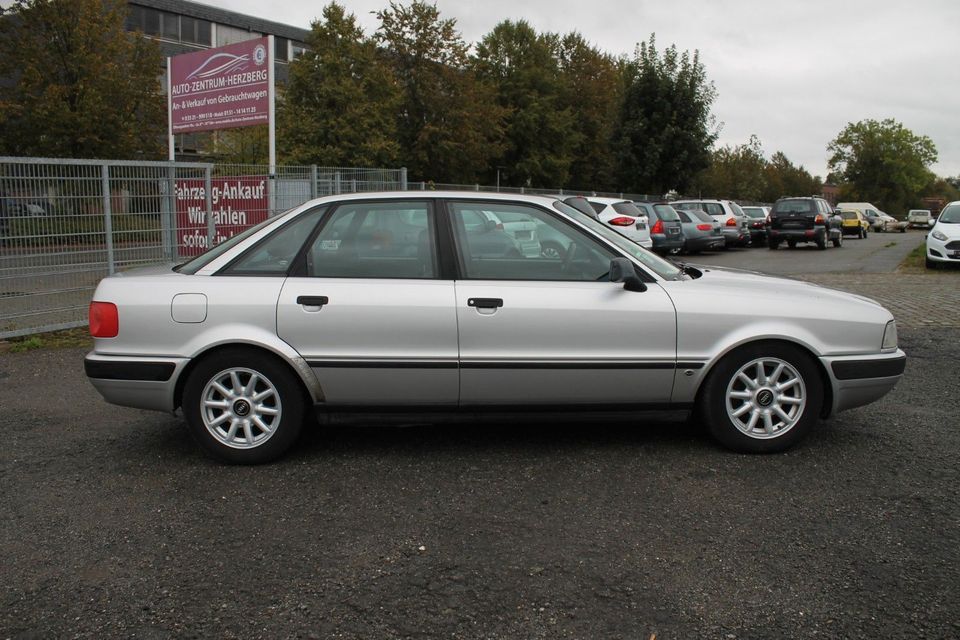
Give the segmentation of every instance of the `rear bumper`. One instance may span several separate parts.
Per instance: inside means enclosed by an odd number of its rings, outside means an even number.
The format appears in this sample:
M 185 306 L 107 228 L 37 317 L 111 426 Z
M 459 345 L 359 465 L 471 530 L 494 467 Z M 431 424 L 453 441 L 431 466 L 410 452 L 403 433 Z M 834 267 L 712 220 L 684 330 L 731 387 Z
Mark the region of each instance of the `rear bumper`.
M 701 237 L 686 238 L 684 248 L 688 251 L 699 251 L 722 250 L 726 242 L 723 236 L 699 236 Z
M 659 251 L 665 251 L 678 250 L 682 248 L 684 244 L 684 239 L 682 235 L 675 237 L 668 238 L 666 235 L 658 234 L 652 234 L 651 237 L 654 250 Z
M 189 359 L 179 358 L 150 358 L 119 356 L 108 356 L 91 352 L 85 357 L 84 364 L 85 371 L 91 383 L 108 403 L 123 406 L 171 412 L 175 410 L 175 393 L 176 381 Z
M 750 244 L 751 240 L 749 231 L 743 230 L 738 228 L 732 229 L 726 227 L 722 227 L 721 231 L 728 247 L 735 246 L 746 246 Z
M 895 387 L 902 377 L 906 362 L 906 355 L 901 349 L 893 353 L 864 356 L 822 357 L 821 361 L 830 379 L 833 399 L 829 414 L 832 415 L 840 411 L 865 405 L 880 399 Z

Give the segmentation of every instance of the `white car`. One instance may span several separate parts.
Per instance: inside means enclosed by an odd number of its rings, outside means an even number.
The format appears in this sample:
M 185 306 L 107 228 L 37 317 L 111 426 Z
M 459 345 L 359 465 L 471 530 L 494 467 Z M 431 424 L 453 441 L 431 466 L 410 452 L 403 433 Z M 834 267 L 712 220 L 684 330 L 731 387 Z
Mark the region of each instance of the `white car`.
M 960 201 L 954 201 L 945 206 L 926 238 L 926 267 L 931 268 L 936 268 L 944 264 L 960 264 Z
M 653 242 L 650 233 L 648 216 L 643 212 L 631 201 L 613 198 L 593 197 L 586 198 L 574 197 L 563 201 L 586 213 L 586 208 L 578 205 L 574 200 L 585 200 L 593 210 L 595 217 L 621 234 L 645 248 L 653 249 Z
M 582 413 L 590 419 L 632 410 L 641 430 L 643 410 L 693 411 L 719 442 L 738 451 L 777 452 L 797 443 L 819 419 L 875 401 L 896 386 L 906 366 L 891 313 L 873 300 L 797 281 L 713 267 L 702 271 L 668 262 L 590 216 L 556 199 L 529 195 L 412 191 L 331 196 L 313 200 L 235 236 L 186 263 L 118 273 L 99 282 L 90 306 L 90 329 L 95 341 L 83 364 L 90 381 L 107 401 L 120 405 L 171 412 L 181 408 L 191 434 L 209 454 L 232 463 L 257 463 L 277 458 L 293 444 L 309 416 L 400 414 L 415 422 L 441 422 L 473 416 Z M 506 233 L 475 215 L 477 211 L 534 218 L 564 238 L 564 255 L 523 256 Z

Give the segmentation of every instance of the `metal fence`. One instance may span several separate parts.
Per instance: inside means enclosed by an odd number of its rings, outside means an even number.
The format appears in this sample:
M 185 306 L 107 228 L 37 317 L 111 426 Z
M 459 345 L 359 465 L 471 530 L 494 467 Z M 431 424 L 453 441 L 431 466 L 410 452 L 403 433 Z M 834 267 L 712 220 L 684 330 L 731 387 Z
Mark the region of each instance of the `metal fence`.
M 342 193 L 406 189 L 406 170 L 296 166 L 279 166 L 271 178 L 266 166 L 193 163 L 10 158 L 0 158 L 0 339 L 86 325 L 86 309 L 98 280 L 116 271 L 144 265 L 183 260 L 268 217 L 319 196 Z

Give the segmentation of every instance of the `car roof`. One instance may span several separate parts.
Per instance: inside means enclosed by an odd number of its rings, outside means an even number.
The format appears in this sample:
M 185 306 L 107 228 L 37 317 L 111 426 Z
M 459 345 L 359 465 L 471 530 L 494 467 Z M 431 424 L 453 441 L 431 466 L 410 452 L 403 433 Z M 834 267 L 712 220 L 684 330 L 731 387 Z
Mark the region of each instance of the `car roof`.
M 500 201 L 509 202 L 524 202 L 543 205 L 549 205 L 558 200 L 558 197 L 523 194 L 496 192 L 466 191 L 432 191 L 409 190 L 405 191 L 375 191 L 324 196 L 310 201 L 304 204 L 311 205 L 358 200 L 425 199 L 429 200 L 442 199 L 460 199 Z

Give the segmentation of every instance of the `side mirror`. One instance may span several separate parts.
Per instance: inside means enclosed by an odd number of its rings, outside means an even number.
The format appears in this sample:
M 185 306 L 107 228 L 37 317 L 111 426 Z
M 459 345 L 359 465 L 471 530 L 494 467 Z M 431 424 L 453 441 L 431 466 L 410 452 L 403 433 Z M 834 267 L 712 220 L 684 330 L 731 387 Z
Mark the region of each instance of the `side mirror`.
M 929 227 L 933 227 L 935 225 L 936 221 L 936 220 L 932 218 L 928 220 L 928 225 Z
M 634 265 L 629 259 L 621 258 L 612 258 L 609 268 L 609 280 L 613 282 L 624 283 L 624 290 L 642 292 L 647 290 L 647 286 L 638 276 Z

